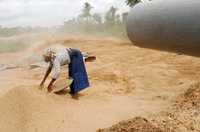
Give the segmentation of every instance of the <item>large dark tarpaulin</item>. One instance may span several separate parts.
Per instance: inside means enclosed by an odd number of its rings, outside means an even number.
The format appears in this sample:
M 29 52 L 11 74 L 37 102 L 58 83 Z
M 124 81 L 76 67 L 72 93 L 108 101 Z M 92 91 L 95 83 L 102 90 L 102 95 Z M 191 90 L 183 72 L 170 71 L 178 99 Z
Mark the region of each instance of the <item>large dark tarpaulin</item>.
M 192 55 L 200 56 L 200 0 L 155 0 L 148 2 L 144 3 L 140 3 L 133 7 L 130 12 L 128 16 L 127 23 L 127 33 L 130 39 L 135 45 L 147 48 L 150 48 L 175 52 L 180 52 Z

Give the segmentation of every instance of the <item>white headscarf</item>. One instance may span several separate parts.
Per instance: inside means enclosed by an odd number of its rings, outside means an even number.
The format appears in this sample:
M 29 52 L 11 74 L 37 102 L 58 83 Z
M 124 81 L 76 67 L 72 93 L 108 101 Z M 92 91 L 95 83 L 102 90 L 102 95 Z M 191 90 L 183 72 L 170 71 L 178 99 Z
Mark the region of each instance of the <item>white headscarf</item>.
M 49 48 L 45 49 L 45 50 L 43 55 L 49 57 L 54 58 L 56 54 L 56 52 L 51 49 L 53 48 Z

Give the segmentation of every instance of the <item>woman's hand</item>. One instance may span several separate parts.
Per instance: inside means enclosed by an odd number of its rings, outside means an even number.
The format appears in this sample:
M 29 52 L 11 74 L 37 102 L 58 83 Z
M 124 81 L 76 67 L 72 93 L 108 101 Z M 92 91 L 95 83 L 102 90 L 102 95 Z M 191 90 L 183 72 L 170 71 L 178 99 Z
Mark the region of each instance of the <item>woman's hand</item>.
M 39 86 L 39 89 L 43 89 L 44 85 L 44 81 L 42 81 Z
M 50 92 L 54 89 L 52 89 L 53 84 L 56 80 L 57 79 L 52 79 L 47 88 L 49 93 Z
M 89 57 L 85 58 L 85 62 L 92 62 L 96 60 L 96 57 L 94 56 L 87 56 Z
M 51 92 L 53 90 L 52 87 L 54 85 L 50 84 L 49 85 L 47 88 L 48 92 Z

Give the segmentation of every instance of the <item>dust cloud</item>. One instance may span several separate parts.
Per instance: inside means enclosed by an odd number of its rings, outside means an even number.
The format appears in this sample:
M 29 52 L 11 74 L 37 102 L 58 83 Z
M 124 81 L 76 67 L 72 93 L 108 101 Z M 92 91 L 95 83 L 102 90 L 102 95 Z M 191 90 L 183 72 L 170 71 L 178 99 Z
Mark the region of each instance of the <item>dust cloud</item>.
M 199 129 L 199 113 L 198 108 L 199 70 L 200 59 L 199 58 L 173 53 L 163 52 L 140 48 L 136 47 L 127 40 L 111 37 L 104 37 L 77 35 L 60 35 L 40 33 L 41 34 L 26 34 L 3 38 L 0 38 L 2 42 L 9 39 L 9 41 L 25 40 L 27 46 L 12 52 L 4 52 L 0 53 L 1 64 L 8 65 L 18 65 L 14 68 L 1 70 L 0 83 L 0 108 L 1 114 L 0 125 L 0 130 L 7 132 L 15 131 L 24 132 L 42 132 L 67 131 L 71 132 L 104 130 L 101 128 L 107 128 L 123 120 L 122 122 L 110 129 L 105 129 L 105 131 L 120 130 L 138 130 L 142 131 L 146 130 L 146 126 L 158 131 L 198 131 Z M 30 65 L 35 63 L 43 65 L 41 54 L 46 47 L 52 47 L 58 49 L 65 47 L 77 48 L 83 51 L 92 53 L 97 56 L 97 61 L 86 64 L 89 77 L 92 86 L 86 90 L 81 92 L 78 100 L 74 100 L 68 93 L 59 94 L 47 93 L 45 89 L 39 91 L 38 86 L 45 72 L 45 66 L 40 66 L 31 70 Z M 65 80 L 67 73 L 67 68 L 63 67 L 60 79 Z M 128 127 L 126 121 L 128 118 Z

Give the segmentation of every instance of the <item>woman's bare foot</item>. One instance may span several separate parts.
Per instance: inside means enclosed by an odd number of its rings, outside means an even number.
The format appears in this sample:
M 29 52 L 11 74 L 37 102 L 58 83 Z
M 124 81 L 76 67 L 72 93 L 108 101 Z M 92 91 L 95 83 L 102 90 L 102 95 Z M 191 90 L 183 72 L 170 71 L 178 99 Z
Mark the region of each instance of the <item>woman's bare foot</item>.
M 77 93 L 72 93 L 70 92 L 71 97 L 76 100 L 80 99 L 79 98 L 79 94 Z

